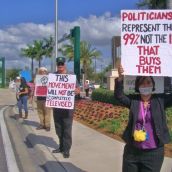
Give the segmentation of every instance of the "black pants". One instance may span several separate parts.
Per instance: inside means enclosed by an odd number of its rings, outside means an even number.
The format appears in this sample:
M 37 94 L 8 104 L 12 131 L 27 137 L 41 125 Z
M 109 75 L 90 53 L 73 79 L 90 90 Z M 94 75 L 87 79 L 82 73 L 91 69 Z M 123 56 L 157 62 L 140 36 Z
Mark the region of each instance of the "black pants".
M 164 147 L 160 147 L 156 149 L 148 150 L 140 150 L 130 145 L 126 145 L 124 149 L 123 160 L 123 172 L 160 172 L 161 168 L 164 158 Z
M 72 131 L 73 115 L 73 110 L 59 109 L 53 109 L 53 113 L 55 126 L 56 134 L 58 135 L 60 146 L 59 144 L 59 148 L 65 152 L 70 151 L 70 150 L 72 143 Z
M 89 88 L 87 89 L 85 89 L 86 95 L 86 97 L 89 97 Z

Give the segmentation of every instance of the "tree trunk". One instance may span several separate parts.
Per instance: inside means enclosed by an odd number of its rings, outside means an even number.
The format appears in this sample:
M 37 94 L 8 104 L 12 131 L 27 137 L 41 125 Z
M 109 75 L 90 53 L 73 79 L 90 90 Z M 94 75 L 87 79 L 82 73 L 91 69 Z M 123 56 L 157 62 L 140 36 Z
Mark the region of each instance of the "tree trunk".
M 85 80 L 87 79 L 87 74 L 88 76 L 87 71 L 86 65 L 83 64 L 84 76 L 85 76 L 84 78 L 84 82 L 85 84 Z
M 41 59 L 39 59 L 38 63 L 39 61 L 39 69 L 41 66 Z
M 34 63 L 33 58 L 34 60 L 33 56 L 31 59 L 31 67 L 32 79 L 34 74 L 33 75 Z

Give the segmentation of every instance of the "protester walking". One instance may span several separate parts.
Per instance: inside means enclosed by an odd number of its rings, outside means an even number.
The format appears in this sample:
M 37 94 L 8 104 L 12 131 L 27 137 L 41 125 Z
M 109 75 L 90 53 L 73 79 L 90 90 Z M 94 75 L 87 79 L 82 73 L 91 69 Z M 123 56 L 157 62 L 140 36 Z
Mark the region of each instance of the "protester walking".
M 37 130 L 46 129 L 46 131 L 50 131 L 50 125 L 51 113 L 51 109 L 45 106 L 46 100 L 46 96 L 37 96 L 37 110 L 40 121 L 40 125 L 36 128 Z M 38 74 L 41 75 L 47 75 L 48 73 L 47 69 L 44 67 L 40 67 L 38 70 Z
M 161 167 L 164 159 L 164 144 L 166 144 L 170 141 L 170 137 L 166 121 L 165 108 L 172 105 L 172 94 L 151 94 L 155 89 L 155 83 L 153 77 L 149 76 L 137 76 L 135 83 L 135 90 L 138 94 L 127 96 L 123 93 L 123 73 L 124 71 L 121 65 L 118 69 L 119 76 L 116 80 L 115 87 L 115 97 L 124 105 L 129 108 L 129 119 L 128 124 L 123 134 L 123 138 L 126 143 L 124 150 L 123 159 L 123 172 L 160 172 Z
M 65 158 L 69 158 L 70 154 L 70 151 L 72 143 L 72 129 L 73 117 L 74 109 L 67 109 L 53 108 L 53 114 L 55 126 L 56 134 L 58 135 L 59 141 L 59 148 L 54 150 L 53 149 L 53 153 L 63 153 L 63 157 Z M 65 58 L 63 57 L 58 57 L 56 60 L 57 68 L 57 72 L 54 73 L 56 74 L 69 74 L 66 68 L 65 62 Z M 79 86 L 78 84 L 75 90 L 75 94 L 79 94 L 80 92 Z
M 85 81 L 84 87 L 86 95 L 86 97 L 89 97 L 89 82 L 87 81 Z
M 28 109 L 27 105 L 28 97 L 28 87 L 26 81 L 24 77 L 21 77 L 20 80 L 20 84 L 18 89 L 17 90 L 16 96 L 18 103 L 17 102 L 19 111 L 19 116 L 20 118 L 24 117 L 22 115 L 22 107 L 24 107 L 25 114 L 24 119 L 27 119 L 28 117 Z

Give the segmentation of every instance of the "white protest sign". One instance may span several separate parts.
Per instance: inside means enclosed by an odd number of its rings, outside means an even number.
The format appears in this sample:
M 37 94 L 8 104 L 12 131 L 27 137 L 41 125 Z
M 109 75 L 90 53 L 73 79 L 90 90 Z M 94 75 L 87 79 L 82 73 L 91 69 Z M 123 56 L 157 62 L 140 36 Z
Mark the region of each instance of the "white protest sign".
M 47 94 L 47 89 L 48 79 L 48 75 L 36 75 L 35 82 L 35 89 L 34 96 L 41 96 L 39 97 L 43 96 L 46 96 Z
M 48 79 L 48 88 L 46 100 L 46 105 L 47 107 L 51 107 L 65 109 L 74 109 L 75 91 L 74 93 L 76 86 L 76 75 L 64 74 L 49 74 Z
M 121 13 L 121 62 L 124 69 L 125 75 L 141 75 L 150 76 L 148 75 L 157 76 L 172 76 L 172 10 L 122 10 Z
M 130 94 L 135 93 L 135 82 L 136 76 L 126 76 L 128 75 L 124 76 L 124 91 L 125 93 L 129 93 Z M 155 91 L 152 93 L 164 93 L 164 77 L 156 77 L 158 76 L 154 77 L 153 78 L 155 82 Z

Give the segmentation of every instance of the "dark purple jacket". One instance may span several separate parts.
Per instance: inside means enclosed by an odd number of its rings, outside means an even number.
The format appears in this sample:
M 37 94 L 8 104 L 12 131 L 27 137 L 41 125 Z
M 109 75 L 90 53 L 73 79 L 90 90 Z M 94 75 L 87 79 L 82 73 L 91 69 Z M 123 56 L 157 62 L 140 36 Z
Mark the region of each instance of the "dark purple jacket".
M 170 141 L 170 137 L 169 132 L 167 125 L 166 120 L 165 108 L 172 105 L 172 94 L 153 94 L 150 102 L 152 116 L 155 130 L 155 132 L 158 138 L 158 146 L 162 146 Z M 138 118 L 139 110 L 139 104 L 141 99 L 139 94 L 131 95 L 126 96 L 123 91 L 123 82 L 116 79 L 115 82 L 115 93 L 114 91 L 115 98 L 119 100 L 122 104 L 128 108 L 129 108 L 129 119 L 128 124 L 123 134 L 123 138 L 126 143 L 131 144 L 133 143 L 133 135 L 137 118 Z

